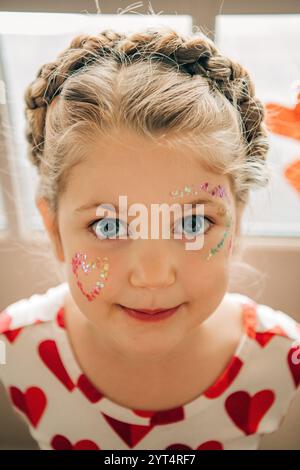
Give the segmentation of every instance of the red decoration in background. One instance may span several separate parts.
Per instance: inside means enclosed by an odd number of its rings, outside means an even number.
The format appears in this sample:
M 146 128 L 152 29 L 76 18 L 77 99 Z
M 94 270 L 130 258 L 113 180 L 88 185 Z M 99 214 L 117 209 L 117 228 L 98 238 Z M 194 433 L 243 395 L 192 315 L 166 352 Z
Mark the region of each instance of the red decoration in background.
M 286 178 L 293 187 L 300 193 L 300 160 L 297 160 L 285 168 L 284 173 L 285 178 Z
M 297 96 L 297 102 L 294 108 L 289 108 L 272 103 L 266 104 L 266 118 L 265 120 L 267 128 L 273 133 L 289 137 L 300 141 L 300 91 Z M 287 166 L 284 170 L 283 175 L 294 189 L 300 194 L 300 160 L 296 160 Z
M 298 93 L 297 98 L 297 103 L 294 108 L 288 108 L 277 104 L 271 103 L 267 103 L 265 107 L 267 112 L 265 121 L 268 129 L 273 133 L 281 135 L 300 140 L 300 93 Z

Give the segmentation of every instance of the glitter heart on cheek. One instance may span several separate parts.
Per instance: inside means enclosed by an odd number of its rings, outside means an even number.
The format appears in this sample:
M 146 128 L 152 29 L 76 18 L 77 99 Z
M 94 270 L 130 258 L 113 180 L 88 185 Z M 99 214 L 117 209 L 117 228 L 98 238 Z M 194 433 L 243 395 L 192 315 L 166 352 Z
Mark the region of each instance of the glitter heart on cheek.
M 79 288 L 85 297 L 90 301 L 94 300 L 101 290 L 105 285 L 105 281 L 108 277 L 108 272 L 109 266 L 107 257 L 103 258 L 102 266 L 100 265 L 101 261 L 98 256 L 95 261 L 91 262 L 87 261 L 87 255 L 81 252 L 77 252 L 72 258 L 72 270 L 77 280 L 77 284 Z M 79 278 L 79 274 L 78 271 L 80 267 L 86 277 L 95 270 L 100 270 L 96 284 L 89 292 L 84 289 L 82 283 Z

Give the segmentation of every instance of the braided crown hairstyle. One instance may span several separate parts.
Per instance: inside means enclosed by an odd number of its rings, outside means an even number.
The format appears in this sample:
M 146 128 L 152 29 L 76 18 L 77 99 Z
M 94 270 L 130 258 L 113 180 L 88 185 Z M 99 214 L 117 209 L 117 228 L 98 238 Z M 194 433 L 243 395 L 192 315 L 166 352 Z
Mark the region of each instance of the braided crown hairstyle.
M 172 145 L 185 143 L 192 146 L 204 166 L 221 174 L 229 176 L 236 200 L 246 203 L 250 188 L 267 186 L 269 174 L 266 164 L 266 156 L 269 147 L 264 120 L 264 106 L 256 96 L 253 83 L 246 69 L 238 63 L 221 54 L 212 40 L 200 32 L 185 36 L 166 26 L 148 28 L 141 32 L 121 34 L 109 29 L 95 35 L 80 35 L 74 38 L 67 49 L 62 51 L 53 62 L 44 64 L 25 91 L 26 136 L 28 143 L 28 156 L 39 171 L 39 183 L 38 194 L 47 199 L 53 212 L 57 212 L 59 196 L 66 186 L 67 176 L 72 166 L 83 159 L 91 136 L 107 135 L 122 128 L 132 130 L 141 135 L 153 138 L 158 142 L 160 137 L 167 137 Z

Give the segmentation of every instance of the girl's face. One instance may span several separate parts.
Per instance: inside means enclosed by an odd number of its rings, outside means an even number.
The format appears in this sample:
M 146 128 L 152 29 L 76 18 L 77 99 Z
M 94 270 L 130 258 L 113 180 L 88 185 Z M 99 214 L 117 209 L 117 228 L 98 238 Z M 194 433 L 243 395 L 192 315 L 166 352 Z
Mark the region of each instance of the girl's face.
M 96 331 L 117 350 L 127 354 L 151 355 L 166 353 L 196 331 L 197 327 L 216 311 L 228 288 L 230 255 L 236 224 L 235 206 L 228 178 L 205 171 L 199 163 L 199 158 L 191 158 L 191 149 L 174 150 L 163 145 L 159 146 L 135 135 L 123 132 L 118 134 L 118 140 L 102 141 L 91 150 L 88 161 L 80 163 L 71 170 L 67 187 L 59 202 L 58 226 L 68 282 L 73 299 L 80 311 L 92 324 Z M 148 209 L 148 238 L 118 238 L 118 235 L 130 234 L 129 223 L 140 214 L 127 215 L 127 225 L 122 223 L 123 217 L 118 220 L 112 214 L 109 227 L 100 222 L 95 210 L 102 203 L 111 203 L 116 209 L 121 195 L 127 195 L 127 207 L 134 203 L 143 203 Z M 161 228 L 157 239 L 151 238 L 151 203 L 182 204 L 201 199 L 208 200 L 204 205 L 204 214 L 192 217 L 196 210 L 192 210 L 182 226 L 182 219 L 170 219 L 170 239 L 163 238 Z M 155 322 L 145 322 L 127 315 L 119 305 L 139 309 L 169 308 L 181 305 L 175 314 Z M 173 195 L 186 187 L 199 186 L 207 181 L 209 190 L 219 185 L 227 192 L 228 199 L 218 194 L 212 195 L 209 191 L 199 190 L 197 195 L 187 192 L 178 198 Z M 185 243 L 191 240 L 186 235 L 194 234 L 194 239 L 204 233 L 203 248 L 195 250 L 188 250 Z M 182 239 L 174 239 L 174 231 L 181 233 Z M 192 224 L 200 223 L 200 227 Z

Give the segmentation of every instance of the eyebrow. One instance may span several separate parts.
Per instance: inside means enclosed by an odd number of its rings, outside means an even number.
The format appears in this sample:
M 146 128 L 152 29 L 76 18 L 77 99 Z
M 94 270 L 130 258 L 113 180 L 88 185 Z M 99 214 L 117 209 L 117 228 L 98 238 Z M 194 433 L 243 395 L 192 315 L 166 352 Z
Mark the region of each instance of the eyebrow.
M 175 200 L 171 202 L 173 203 L 178 203 L 183 206 L 185 204 L 191 204 L 196 207 L 196 204 L 204 204 L 213 206 L 217 208 L 224 207 L 224 208 L 228 208 L 228 206 L 224 203 L 218 200 L 214 200 L 205 198 L 199 198 L 192 201 L 188 201 L 180 202 Z M 119 209 L 119 208 L 118 204 L 109 203 L 97 202 L 91 202 L 93 203 L 88 203 L 81 206 L 75 209 L 74 212 L 80 212 L 89 210 L 94 209 L 101 205 L 102 204 L 108 205 L 108 204 L 113 206 Z M 158 204 L 164 204 L 162 203 L 155 203 Z

